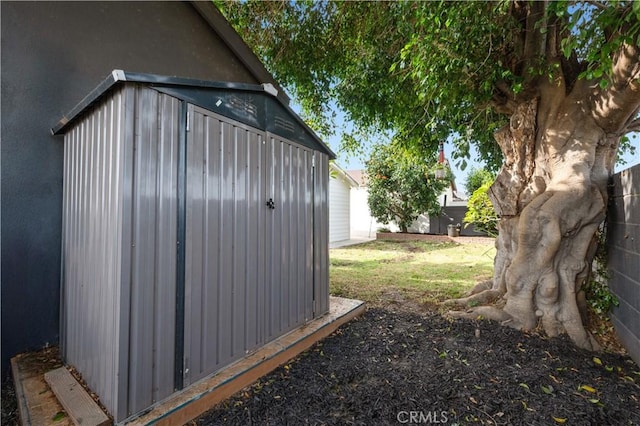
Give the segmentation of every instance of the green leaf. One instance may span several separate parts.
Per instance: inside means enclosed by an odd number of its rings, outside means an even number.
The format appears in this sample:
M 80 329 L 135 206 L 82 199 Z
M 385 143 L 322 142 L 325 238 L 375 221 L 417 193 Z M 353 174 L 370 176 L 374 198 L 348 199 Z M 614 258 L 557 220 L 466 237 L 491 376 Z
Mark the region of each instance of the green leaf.
M 560 47 L 562 52 L 565 57 L 565 58 L 569 58 L 573 49 L 573 46 L 570 40 L 571 39 L 566 38 L 561 41 Z
M 66 413 L 63 411 L 59 411 L 52 417 L 52 421 L 57 422 L 65 418 L 66 417 Z
M 553 394 L 554 390 L 554 389 L 551 385 L 547 386 L 541 385 L 541 387 L 542 391 L 546 394 Z
M 336 128 L 334 111 L 343 111 L 357 136 L 344 146 L 347 152 L 360 153 L 364 147 L 397 139 L 407 149 L 420 152 L 424 158 L 436 155 L 437 145 L 432 141 L 458 138 L 470 127 L 474 135 L 460 137 L 477 148 L 478 158 L 491 170 L 497 170 L 502 166 L 503 155 L 493 136 L 508 120 L 506 114 L 491 108 L 499 79 L 519 94 L 538 92 L 539 80 L 531 76 L 556 75 L 557 60 L 547 61 L 541 51 L 527 57 L 528 49 L 517 49 L 515 40 L 524 40 L 531 29 L 515 16 L 511 2 L 291 2 L 229 1 L 215 0 L 216 5 L 301 107 L 303 116 L 321 135 L 340 134 L 346 129 Z M 561 54 L 572 62 L 571 69 L 587 70 L 603 89 L 610 86 L 608 77 L 612 71 L 612 62 L 623 43 L 640 43 L 640 1 L 601 2 L 603 7 L 564 1 L 549 2 L 542 19 L 535 24 L 535 30 L 545 34 L 549 18 L 559 23 L 558 34 L 568 35 L 559 42 Z M 518 14 L 529 17 L 536 2 L 522 2 Z M 579 87 L 570 72 L 566 87 Z M 459 149 L 467 159 L 470 153 L 460 145 Z

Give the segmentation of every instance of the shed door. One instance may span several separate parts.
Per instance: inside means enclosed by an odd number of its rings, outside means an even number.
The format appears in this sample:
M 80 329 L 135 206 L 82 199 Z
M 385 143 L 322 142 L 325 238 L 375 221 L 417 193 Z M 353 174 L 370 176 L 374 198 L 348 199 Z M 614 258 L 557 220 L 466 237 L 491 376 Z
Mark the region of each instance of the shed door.
M 190 104 L 187 138 L 185 284 L 184 385 L 189 384 L 212 373 L 244 355 L 249 351 L 303 323 L 313 315 L 313 196 L 312 151 Z

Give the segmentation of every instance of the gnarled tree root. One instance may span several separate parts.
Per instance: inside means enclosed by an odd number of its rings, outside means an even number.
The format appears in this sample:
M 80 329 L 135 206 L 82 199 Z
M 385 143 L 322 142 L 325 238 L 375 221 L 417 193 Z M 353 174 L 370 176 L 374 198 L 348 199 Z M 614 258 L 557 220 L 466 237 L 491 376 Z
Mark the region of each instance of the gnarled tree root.
M 495 288 L 493 285 L 493 281 L 489 280 L 487 281 L 479 282 L 469 291 L 465 297 L 454 299 L 448 299 L 443 302 L 443 306 L 458 307 L 462 308 L 473 307 L 480 305 L 486 305 L 494 303 L 504 295 L 505 291 L 499 288 Z
M 492 289 L 488 289 L 477 293 L 473 293 L 466 297 L 455 299 L 450 299 L 443 301 L 444 306 L 470 307 L 489 304 L 493 303 L 503 296 L 503 292 L 496 290 Z
M 487 319 L 499 322 L 504 325 L 512 325 L 509 323 L 513 322 L 513 318 L 501 309 L 493 306 L 477 306 L 479 307 L 472 308 L 465 311 L 450 311 L 445 314 L 447 317 L 454 318 L 473 319 L 471 320 L 480 319 Z

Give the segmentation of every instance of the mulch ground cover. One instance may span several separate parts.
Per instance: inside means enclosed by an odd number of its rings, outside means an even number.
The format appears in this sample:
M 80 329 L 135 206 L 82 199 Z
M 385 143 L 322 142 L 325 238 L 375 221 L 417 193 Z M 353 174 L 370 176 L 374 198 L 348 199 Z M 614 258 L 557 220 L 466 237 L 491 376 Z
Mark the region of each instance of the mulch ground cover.
M 524 333 L 486 321 L 449 320 L 434 312 L 415 312 L 391 306 L 374 307 L 301 355 L 219 405 L 192 423 L 198 425 L 302 425 L 471 424 L 494 425 L 640 425 L 640 368 L 628 357 L 613 353 L 594 353 L 577 349 L 566 336 L 550 339 L 534 333 Z M 17 424 L 15 395 L 10 381 L 4 381 L 2 388 L 2 424 Z
M 316 425 L 443 424 L 524 425 L 640 425 L 640 368 L 628 357 L 610 353 L 594 353 L 577 349 L 566 336 L 552 339 L 507 328 L 488 321 L 451 321 L 435 313 L 418 313 L 372 308 L 291 362 L 281 367 L 210 411 L 193 423 L 203 425 L 231 424 L 244 425 Z

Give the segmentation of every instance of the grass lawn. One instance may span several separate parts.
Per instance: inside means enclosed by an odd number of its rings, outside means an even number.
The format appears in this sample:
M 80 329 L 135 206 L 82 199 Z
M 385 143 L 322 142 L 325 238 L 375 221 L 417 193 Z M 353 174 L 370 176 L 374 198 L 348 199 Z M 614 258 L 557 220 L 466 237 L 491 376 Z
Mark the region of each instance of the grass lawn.
M 330 290 L 332 295 L 359 299 L 375 305 L 410 302 L 419 305 L 434 306 L 447 299 L 461 296 L 478 282 L 491 279 L 493 271 L 493 261 L 495 250 L 493 244 L 480 243 L 460 244 L 449 242 L 409 241 L 383 241 L 377 240 L 363 244 L 330 250 Z

